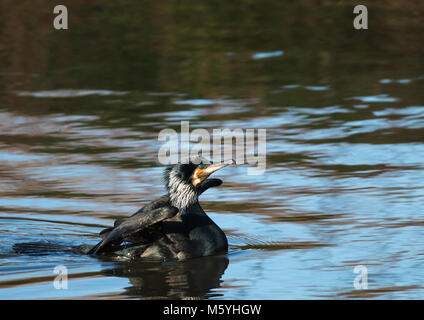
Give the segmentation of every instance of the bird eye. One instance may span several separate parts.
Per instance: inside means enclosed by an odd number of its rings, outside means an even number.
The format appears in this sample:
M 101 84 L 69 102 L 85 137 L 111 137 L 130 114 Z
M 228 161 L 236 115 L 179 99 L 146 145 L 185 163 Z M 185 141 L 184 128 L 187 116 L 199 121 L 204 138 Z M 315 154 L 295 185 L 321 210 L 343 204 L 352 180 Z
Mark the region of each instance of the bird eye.
M 202 170 L 203 168 L 204 170 L 205 166 L 202 162 L 201 164 L 199 164 L 198 168 Z

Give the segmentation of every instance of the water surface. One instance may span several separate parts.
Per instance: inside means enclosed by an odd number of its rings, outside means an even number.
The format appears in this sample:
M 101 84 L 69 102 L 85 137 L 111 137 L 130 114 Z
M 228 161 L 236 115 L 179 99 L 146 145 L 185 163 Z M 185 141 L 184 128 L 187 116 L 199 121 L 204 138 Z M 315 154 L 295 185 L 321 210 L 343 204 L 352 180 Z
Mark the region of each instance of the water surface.
M 353 30 L 353 3 L 342 1 L 316 5 L 312 2 L 296 4 L 289 1 L 243 1 L 223 3 L 218 7 L 213 2 L 171 1 L 160 4 L 154 1 L 93 1 L 89 3 L 77 0 L 67 3 L 72 14 L 68 31 L 55 31 L 50 24 L 51 8 L 44 3 L 33 10 L 27 5 L 9 1 L 7 10 L 0 10 L 0 299 L 129 299 L 195 298 L 206 299 L 337 299 L 364 298 L 389 299 L 423 299 L 424 270 L 424 131 L 423 4 L 398 4 L 386 1 L 370 7 L 369 31 Z M 263 175 L 247 175 L 247 166 L 225 168 L 217 175 L 225 183 L 201 196 L 201 203 L 207 213 L 227 234 L 230 245 L 229 253 L 182 262 L 110 261 L 68 252 L 44 255 L 22 255 L 11 250 L 14 243 L 38 241 L 65 245 L 96 244 L 100 230 L 111 225 L 116 218 L 132 214 L 145 203 L 163 194 L 162 169 L 157 160 L 159 130 L 166 128 L 179 129 L 182 120 L 189 120 L 191 128 L 267 128 L 267 169 Z M 66 265 L 69 275 L 68 290 L 56 290 L 53 285 L 55 266 Z M 368 290 L 354 288 L 354 268 L 360 264 L 368 269 Z

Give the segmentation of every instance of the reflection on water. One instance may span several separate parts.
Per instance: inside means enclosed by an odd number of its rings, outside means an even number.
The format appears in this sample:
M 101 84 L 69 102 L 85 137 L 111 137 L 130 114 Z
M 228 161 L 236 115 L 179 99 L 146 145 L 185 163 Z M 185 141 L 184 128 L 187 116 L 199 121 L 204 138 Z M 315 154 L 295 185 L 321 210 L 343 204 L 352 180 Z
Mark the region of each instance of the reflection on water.
M 28 10 L 27 5 L 6 1 L 7 10 L 0 10 L 0 272 L 0 298 L 144 298 L 204 299 L 371 298 L 422 298 L 424 226 L 424 80 L 422 32 L 424 4 L 401 5 L 388 1 L 370 7 L 374 13 L 367 32 L 353 30 L 351 4 L 322 4 L 267 1 L 223 4 L 219 10 L 212 4 L 178 1 L 159 5 L 149 0 L 131 3 L 75 0 L 67 4 L 75 14 L 68 32 L 57 32 L 48 24 L 30 27 L 49 20 L 50 10 Z M 96 243 L 99 231 L 111 225 L 117 217 L 130 215 L 146 202 L 164 193 L 161 167 L 157 162 L 158 134 L 163 128 L 180 129 L 181 120 L 189 120 L 191 129 L 267 128 L 267 170 L 263 176 L 247 176 L 247 166 L 231 167 L 219 173 L 225 184 L 201 196 L 203 208 L 228 236 L 231 250 L 225 255 L 174 263 L 106 261 L 68 251 L 40 255 L 18 254 L 11 249 L 15 243 L 41 241 L 69 247 Z M 58 264 L 67 266 L 69 274 L 68 290 L 54 290 L 54 268 Z M 356 290 L 353 285 L 357 264 L 368 268 L 368 290 Z
M 140 297 L 148 299 L 193 299 L 220 298 L 224 295 L 220 292 L 221 278 L 227 267 L 229 262 L 228 258 L 224 256 L 214 256 L 195 259 L 189 261 L 176 263 L 159 264 L 146 262 L 125 262 L 117 264 L 113 269 L 107 269 L 103 272 L 104 276 L 123 277 L 129 279 L 130 286 L 125 288 L 123 294 L 129 297 Z

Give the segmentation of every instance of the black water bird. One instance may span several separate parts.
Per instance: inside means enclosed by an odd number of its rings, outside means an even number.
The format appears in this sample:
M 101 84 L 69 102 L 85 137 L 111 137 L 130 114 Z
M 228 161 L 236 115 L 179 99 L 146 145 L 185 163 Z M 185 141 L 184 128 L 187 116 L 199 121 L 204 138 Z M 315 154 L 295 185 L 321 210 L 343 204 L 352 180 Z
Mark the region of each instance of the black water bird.
M 168 193 L 160 198 L 146 205 L 130 217 L 116 220 L 113 227 L 99 232 L 102 240 L 87 253 L 97 255 L 112 255 L 126 257 L 132 259 L 142 258 L 158 260 L 181 260 L 210 255 L 227 250 L 228 244 L 225 234 L 207 215 L 199 204 L 198 197 L 209 188 L 221 185 L 223 180 L 217 179 L 207 179 L 212 173 L 228 165 L 233 164 L 233 159 L 217 164 L 211 164 L 201 163 L 197 165 L 191 162 L 187 164 L 177 164 L 166 168 L 164 178 Z

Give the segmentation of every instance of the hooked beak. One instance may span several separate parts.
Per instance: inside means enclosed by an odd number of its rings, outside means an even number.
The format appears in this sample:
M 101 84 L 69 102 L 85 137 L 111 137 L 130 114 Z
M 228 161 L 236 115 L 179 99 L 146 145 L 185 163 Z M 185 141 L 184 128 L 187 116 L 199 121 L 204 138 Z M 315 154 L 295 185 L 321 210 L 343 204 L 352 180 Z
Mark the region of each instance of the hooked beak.
M 207 164 L 204 169 L 196 168 L 192 176 L 192 182 L 194 186 L 196 186 L 200 183 L 202 182 L 213 173 L 216 171 L 225 167 L 232 164 L 235 164 L 235 161 L 231 159 L 232 160 L 228 160 L 221 163 L 213 164 Z

